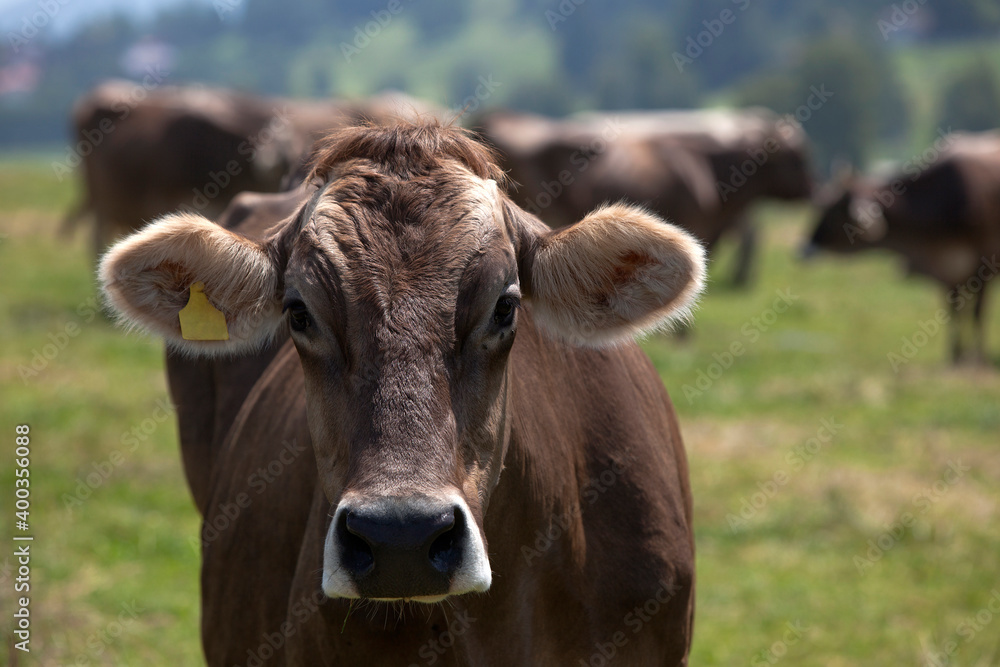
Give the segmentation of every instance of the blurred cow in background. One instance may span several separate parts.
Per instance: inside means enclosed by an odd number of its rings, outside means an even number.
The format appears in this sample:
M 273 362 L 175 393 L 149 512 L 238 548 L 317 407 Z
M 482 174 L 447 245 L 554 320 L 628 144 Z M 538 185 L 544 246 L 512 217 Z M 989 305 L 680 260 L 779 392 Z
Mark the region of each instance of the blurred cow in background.
M 733 282 L 747 283 L 756 236 L 745 215 L 750 204 L 761 198 L 792 200 L 809 198 L 812 190 L 805 135 L 798 124 L 761 108 L 744 110 L 664 111 L 581 114 L 561 121 L 530 114 L 502 111 L 489 113 L 473 124 L 505 155 L 505 168 L 519 187 L 514 196 L 520 204 L 553 226 L 564 226 L 602 202 L 624 199 L 641 203 L 694 233 L 711 249 L 725 233 L 735 229 L 743 234 L 743 242 Z
M 303 182 L 306 178 L 312 162 L 314 145 L 333 131 L 344 127 L 366 123 L 381 124 L 390 124 L 398 120 L 436 119 L 445 123 L 452 120 L 447 110 L 425 101 L 394 90 L 386 90 L 367 98 L 356 100 L 277 98 L 268 101 L 274 107 L 287 114 L 293 128 L 291 150 L 292 168 L 285 178 L 283 190 Z
M 233 196 L 242 190 L 276 191 L 291 164 L 292 138 L 290 122 L 258 98 L 226 90 L 195 87 L 167 86 L 149 91 L 129 81 L 107 81 L 77 101 L 73 113 L 74 132 L 85 186 L 83 204 L 66 220 L 69 226 L 90 213 L 94 219 L 93 245 L 98 253 L 116 238 L 138 228 L 151 219 L 184 206 L 215 218 L 226 206 Z
M 241 191 L 273 192 L 300 181 L 314 141 L 331 130 L 369 120 L 376 121 L 440 113 L 428 105 L 398 93 L 385 93 L 364 101 L 304 100 L 259 97 L 229 90 L 194 86 L 164 86 L 150 90 L 129 81 L 113 80 L 100 85 L 77 101 L 73 113 L 75 143 L 73 148 L 81 162 L 84 185 L 84 199 L 63 224 L 67 231 L 89 214 L 94 218 L 93 245 L 97 254 L 117 238 L 139 228 L 156 217 L 182 208 L 215 219 Z
M 940 325 L 950 320 L 952 361 L 958 363 L 964 357 L 963 322 L 969 320 L 965 307 L 970 301 L 973 306 L 971 315 L 976 361 L 986 360 L 983 318 L 986 287 L 1000 270 L 997 256 L 1000 252 L 1000 132 L 979 134 L 952 134 L 941 137 L 935 147 L 936 158 L 927 165 L 912 160 L 887 177 L 851 178 L 825 198 L 826 203 L 806 249 L 807 256 L 821 249 L 845 254 L 878 247 L 903 255 L 909 272 L 927 276 L 939 282 L 946 290 L 947 313 L 942 312 Z

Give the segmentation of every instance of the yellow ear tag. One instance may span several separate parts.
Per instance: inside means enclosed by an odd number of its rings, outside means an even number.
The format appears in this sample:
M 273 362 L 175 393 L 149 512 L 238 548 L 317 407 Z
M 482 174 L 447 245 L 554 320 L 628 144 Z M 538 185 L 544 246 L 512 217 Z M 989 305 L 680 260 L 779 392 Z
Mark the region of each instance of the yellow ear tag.
M 190 285 L 190 297 L 186 306 L 180 310 L 178 315 L 181 329 L 182 337 L 186 340 L 211 341 L 216 340 L 229 340 L 225 315 L 209 302 L 204 292 L 204 283 L 200 281 Z

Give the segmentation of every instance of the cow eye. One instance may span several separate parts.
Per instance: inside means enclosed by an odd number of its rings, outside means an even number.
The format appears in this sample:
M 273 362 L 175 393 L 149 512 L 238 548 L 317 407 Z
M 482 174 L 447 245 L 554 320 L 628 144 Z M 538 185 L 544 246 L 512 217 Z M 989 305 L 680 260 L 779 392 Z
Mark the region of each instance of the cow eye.
M 288 312 L 288 319 L 291 329 L 297 332 L 302 332 L 311 326 L 312 320 L 304 303 L 300 300 L 294 300 L 286 301 L 283 307 L 283 312 Z
M 496 325 L 501 328 L 505 328 L 512 325 L 515 311 L 518 305 L 518 300 L 512 296 L 502 296 L 497 303 L 493 315 L 493 320 Z

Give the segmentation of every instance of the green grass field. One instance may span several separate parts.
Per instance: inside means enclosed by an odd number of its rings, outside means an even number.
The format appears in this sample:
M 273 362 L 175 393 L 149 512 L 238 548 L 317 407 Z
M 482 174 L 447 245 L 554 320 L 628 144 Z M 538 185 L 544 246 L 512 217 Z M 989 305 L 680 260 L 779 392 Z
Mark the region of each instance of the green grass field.
M 927 282 L 904 280 L 893 257 L 822 258 L 806 266 L 793 257 L 811 218 L 808 209 L 772 208 L 759 211 L 766 243 L 757 283 L 747 292 L 726 288 L 727 247 L 713 265 L 713 281 L 686 342 L 657 336 L 644 342 L 675 401 L 688 448 L 695 499 L 699 593 L 693 665 L 1000 665 L 1000 374 L 997 369 L 951 368 L 946 362 L 946 332 L 916 335 L 943 303 L 937 288 Z M 4 540 L 17 531 L 13 522 L 15 424 L 31 425 L 32 651 L 18 665 L 200 665 L 197 518 L 183 479 L 173 417 L 168 413 L 160 343 L 118 330 L 94 311 L 95 288 L 86 238 L 57 239 L 60 216 L 73 202 L 73 184 L 55 183 L 45 161 L 0 161 L 0 421 L 7 452 L 0 468 Z M 7 546 L 0 553 L 0 629 L 10 635 L 16 565 Z M 904 338 L 914 344 L 912 359 L 894 371 L 887 355 L 901 352 Z M 990 313 L 994 359 L 1000 349 L 1000 305 Z

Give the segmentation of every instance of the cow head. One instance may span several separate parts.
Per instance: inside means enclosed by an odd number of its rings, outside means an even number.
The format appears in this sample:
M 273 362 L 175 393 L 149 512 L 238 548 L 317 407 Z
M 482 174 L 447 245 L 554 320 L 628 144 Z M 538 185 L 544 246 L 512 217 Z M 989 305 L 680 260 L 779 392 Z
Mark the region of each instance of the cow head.
M 259 242 L 242 237 L 187 213 L 168 216 L 115 246 L 104 258 L 99 273 L 108 300 L 129 322 L 165 337 L 172 345 L 196 355 L 250 352 L 287 327 L 300 357 L 305 378 L 309 427 L 324 491 L 335 508 L 324 551 L 323 589 L 331 597 L 437 601 L 445 596 L 489 589 L 492 580 L 482 521 L 502 469 L 511 427 L 508 360 L 520 321 L 529 316 L 550 335 L 575 345 L 610 345 L 685 315 L 703 286 L 703 250 L 690 236 L 640 209 L 617 204 L 597 211 L 570 227 L 555 232 L 513 205 L 495 182 L 501 177 L 489 152 L 459 129 L 427 124 L 351 128 L 333 136 L 319 154 L 313 176 L 320 187 L 302 208 Z M 202 282 L 209 301 L 227 317 L 229 341 L 184 341 L 177 317 L 194 282 Z
M 812 234 L 803 252 L 808 257 L 821 250 L 842 253 L 849 253 L 870 247 L 883 239 L 888 230 L 883 208 L 874 196 L 874 188 L 854 177 L 839 186 L 829 186 L 816 200 L 821 212 Z

